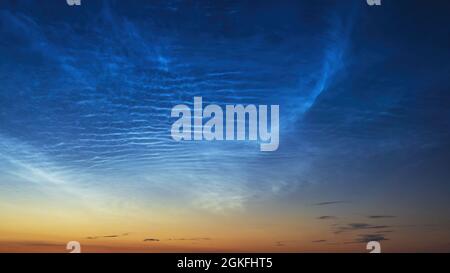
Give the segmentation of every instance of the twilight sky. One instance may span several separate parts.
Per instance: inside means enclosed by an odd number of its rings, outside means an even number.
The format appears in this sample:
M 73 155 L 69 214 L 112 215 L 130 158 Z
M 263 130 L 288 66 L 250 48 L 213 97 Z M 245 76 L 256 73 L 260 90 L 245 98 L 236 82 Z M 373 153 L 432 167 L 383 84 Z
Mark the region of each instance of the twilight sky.
M 69 7 L 64 0 L 35 1 L 27 0 L 11 1 L 0 2 L 0 251 L 48 251 L 65 252 L 65 244 L 72 240 L 80 241 L 85 251 L 272 251 L 348 251 L 365 252 L 365 241 L 380 240 L 383 251 L 450 251 L 450 22 L 448 1 L 382 1 L 382 6 L 368 6 L 364 0 L 340 1 L 112 1 L 82 0 L 82 6 Z M 178 104 L 193 105 L 193 96 L 202 96 L 204 104 L 280 104 L 280 146 L 276 152 L 261 152 L 255 141 L 202 141 L 176 142 L 170 137 L 172 107 Z

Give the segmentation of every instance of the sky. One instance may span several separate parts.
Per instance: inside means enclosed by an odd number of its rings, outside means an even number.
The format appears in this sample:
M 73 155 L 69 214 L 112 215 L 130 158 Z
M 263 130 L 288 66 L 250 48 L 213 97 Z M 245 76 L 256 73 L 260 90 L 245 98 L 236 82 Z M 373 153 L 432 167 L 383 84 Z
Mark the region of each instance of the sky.
M 382 6 L 369 6 L 364 0 L 342 1 L 114 1 L 81 0 L 81 6 L 68 6 L 64 0 L 3 0 L 0 6 L 0 252 L 66 252 L 66 242 L 79 241 L 85 252 L 365 252 L 367 241 L 379 241 L 384 252 L 450 252 L 450 53 L 450 6 L 447 1 L 382 1 Z M 175 141 L 170 134 L 172 124 L 171 109 L 178 104 L 193 106 L 194 96 L 202 96 L 204 105 L 280 105 L 280 141 L 278 151 L 261 152 L 257 141 Z

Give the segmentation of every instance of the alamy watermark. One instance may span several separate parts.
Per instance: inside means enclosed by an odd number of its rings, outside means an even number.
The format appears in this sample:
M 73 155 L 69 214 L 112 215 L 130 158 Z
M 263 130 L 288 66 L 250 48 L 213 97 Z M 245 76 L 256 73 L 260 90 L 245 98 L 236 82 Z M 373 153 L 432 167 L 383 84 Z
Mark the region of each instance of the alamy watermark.
M 77 241 L 69 241 L 66 245 L 66 250 L 71 250 L 70 253 L 81 253 L 81 244 Z
M 270 105 L 270 131 L 268 121 L 269 107 L 266 105 L 259 105 L 249 104 L 245 106 L 240 104 L 236 105 L 226 105 L 224 110 L 218 105 L 212 104 L 208 105 L 203 109 L 202 97 L 194 97 L 194 107 L 193 112 L 189 106 L 182 104 L 173 107 L 171 113 L 171 117 L 178 117 L 171 127 L 171 135 L 174 140 L 178 141 L 205 140 L 209 141 L 216 140 L 235 140 L 242 141 L 247 140 L 260 142 L 260 151 L 276 151 L 279 146 L 279 105 Z M 204 123 L 204 118 L 209 119 Z

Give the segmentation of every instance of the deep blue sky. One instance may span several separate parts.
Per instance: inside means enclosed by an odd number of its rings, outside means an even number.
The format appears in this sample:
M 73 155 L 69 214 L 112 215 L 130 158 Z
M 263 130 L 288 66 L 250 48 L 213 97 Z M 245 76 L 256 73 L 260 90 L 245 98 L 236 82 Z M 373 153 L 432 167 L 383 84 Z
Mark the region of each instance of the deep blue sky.
M 183 202 L 206 210 L 219 211 L 250 206 L 256 202 L 268 207 L 278 205 L 294 208 L 323 201 L 344 200 L 355 204 L 342 213 L 352 214 L 355 207 L 372 211 L 377 208 L 389 214 L 414 216 L 413 223 L 426 225 L 435 220 L 448 234 L 450 209 L 450 72 L 450 5 L 444 1 L 384 1 L 381 7 L 370 7 L 363 1 L 260 1 L 127 1 L 82 1 L 82 7 L 68 7 L 63 0 L 43 1 L 21 1 L 0 2 L 0 186 L 13 192 L 31 169 L 76 178 L 72 182 L 84 188 L 94 187 L 147 202 L 149 197 L 166 202 Z M 261 153 L 256 142 L 174 142 L 170 136 L 170 109 L 178 103 L 191 104 L 194 96 L 202 96 L 205 103 L 230 104 L 280 104 L 280 149 L 272 153 Z

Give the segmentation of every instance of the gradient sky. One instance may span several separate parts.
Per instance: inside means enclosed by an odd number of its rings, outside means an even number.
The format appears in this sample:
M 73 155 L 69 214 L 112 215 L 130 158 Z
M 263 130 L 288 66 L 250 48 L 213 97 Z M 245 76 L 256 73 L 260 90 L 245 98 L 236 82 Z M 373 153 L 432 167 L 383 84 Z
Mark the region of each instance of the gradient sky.
M 0 5 L 0 251 L 34 252 L 39 251 L 66 252 L 65 243 L 74 240 L 81 242 L 83 251 L 115 252 L 120 251 L 143 252 L 175 251 L 366 252 L 365 241 L 380 240 L 383 251 L 450 251 L 450 6 L 448 1 L 382 1 L 382 6 L 369 6 L 363 1 L 116 1 L 83 0 L 80 7 L 70 7 L 63 1 L 1 0 Z M 177 104 L 192 105 L 194 96 L 202 96 L 205 104 L 280 104 L 280 146 L 276 152 L 260 152 L 259 143 L 250 141 L 212 142 L 204 141 L 176 142 L 170 137 L 171 108 Z

